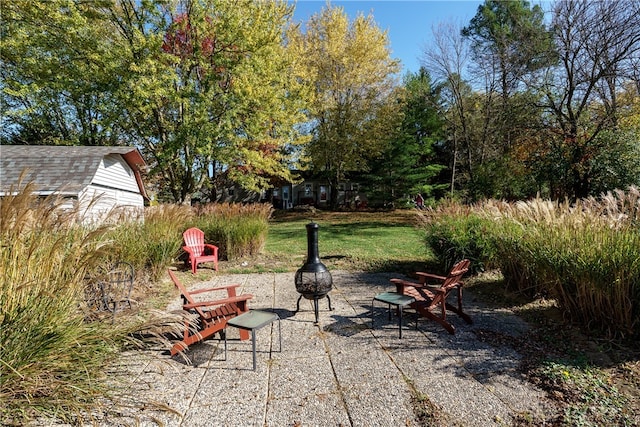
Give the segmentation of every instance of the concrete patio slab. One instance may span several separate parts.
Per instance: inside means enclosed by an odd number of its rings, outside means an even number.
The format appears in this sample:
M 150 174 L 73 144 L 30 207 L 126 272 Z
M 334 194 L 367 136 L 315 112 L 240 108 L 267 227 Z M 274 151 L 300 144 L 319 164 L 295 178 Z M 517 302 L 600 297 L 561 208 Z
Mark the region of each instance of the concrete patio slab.
M 295 312 L 299 294 L 295 290 L 293 273 L 271 273 L 244 275 L 218 274 L 213 280 L 193 287 L 208 287 L 236 283 L 241 284 L 241 292 L 254 294 L 249 308 L 276 312 L 281 318 L 282 352 L 278 351 L 277 323 L 257 331 L 257 370 L 252 372 L 251 341 L 240 341 L 237 330 L 230 328 L 228 334 L 228 358 L 224 360 L 223 343 L 216 338 L 194 346 L 187 352 L 191 365 L 178 357 L 169 357 L 164 349 L 125 353 L 115 369 L 120 375 L 119 394 L 127 397 L 125 406 L 116 400 L 105 406 L 108 412 L 96 418 L 96 425 L 189 426 L 416 426 L 424 424 L 417 401 L 426 399 L 438 408 L 449 426 L 505 426 L 521 415 L 542 416 L 555 408 L 543 393 L 518 373 L 520 355 L 508 346 L 493 346 L 477 338 L 476 330 L 491 330 L 519 337 L 528 326 L 508 310 L 493 310 L 483 306 L 468 291 L 463 302 L 475 323 L 469 325 L 452 314 L 451 319 L 458 332 L 452 336 L 434 322 L 420 318 L 417 330 L 412 312 L 407 314 L 402 340 L 398 338 L 396 318 L 388 319 L 386 309 L 380 306 L 371 311 L 371 300 L 376 293 L 394 290 L 388 280 L 395 275 L 333 271 L 334 288 L 330 294 L 333 311 L 329 311 L 327 299 L 320 300 L 319 324 L 315 324 L 312 301 L 302 299 L 299 312 Z M 180 300 L 177 294 L 167 310 L 180 309 Z M 371 328 L 372 315 L 376 321 Z

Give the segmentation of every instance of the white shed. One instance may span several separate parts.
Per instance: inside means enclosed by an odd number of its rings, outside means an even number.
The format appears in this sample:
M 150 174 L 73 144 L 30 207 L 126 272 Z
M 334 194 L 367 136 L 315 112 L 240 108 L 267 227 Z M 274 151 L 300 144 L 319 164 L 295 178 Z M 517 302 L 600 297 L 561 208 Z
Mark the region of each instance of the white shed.
M 94 222 L 102 220 L 106 214 L 115 209 L 125 210 L 128 217 L 141 218 L 145 202 L 148 198 L 143 185 L 140 172 L 145 163 L 139 151 L 134 147 L 80 146 L 50 146 L 0 145 L 0 197 L 16 191 L 19 185 L 23 186 L 30 182 L 34 183 L 36 195 L 43 196 L 57 194 L 67 199 L 66 207 L 79 207 L 83 222 Z

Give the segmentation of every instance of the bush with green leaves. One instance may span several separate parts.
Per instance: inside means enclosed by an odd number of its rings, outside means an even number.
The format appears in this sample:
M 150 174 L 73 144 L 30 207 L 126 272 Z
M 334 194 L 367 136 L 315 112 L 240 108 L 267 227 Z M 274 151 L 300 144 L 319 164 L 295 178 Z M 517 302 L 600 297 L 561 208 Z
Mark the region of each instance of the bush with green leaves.
M 531 296 L 543 294 L 556 299 L 558 303 L 572 319 L 587 327 L 600 329 L 612 336 L 625 337 L 638 336 L 640 323 L 640 191 L 634 186 L 627 191 L 608 193 L 599 198 L 584 199 L 572 204 L 537 199 L 524 202 L 512 203 L 489 201 L 473 206 L 449 204 L 430 211 L 424 216 L 429 244 L 446 266 L 458 259 L 468 258 L 477 263 L 500 268 L 508 286 Z
M 570 402 L 564 409 L 563 413 L 558 421 L 567 426 L 600 426 L 604 425 L 627 426 L 635 425 L 633 420 L 634 414 L 625 395 L 615 386 L 610 375 L 604 370 L 591 365 L 582 357 L 566 360 L 558 359 L 547 359 L 536 369 L 531 374 L 543 384 L 544 388 L 551 390 L 554 395 L 563 397 L 565 401 Z
M 264 246 L 268 232 L 268 220 L 273 209 L 270 204 L 236 204 L 222 203 L 220 204 L 210 204 L 199 207 L 196 213 L 195 226 L 204 231 L 206 241 L 219 247 L 220 253 L 219 257 L 228 260 L 232 260 L 247 256 L 258 254 Z
M 447 271 L 457 262 L 465 258 L 471 260 L 471 272 L 477 272 L 491 267 L 494 250 L 491 230 L 494 226 L 491 221 L 478 213 L 473 207 L 451 202 L 439 204 L 436 208 L 429 208 L 420 215 L 425 226 L 426 236 L 426 244 L 432 249 L 439 261 L 443 270 Z

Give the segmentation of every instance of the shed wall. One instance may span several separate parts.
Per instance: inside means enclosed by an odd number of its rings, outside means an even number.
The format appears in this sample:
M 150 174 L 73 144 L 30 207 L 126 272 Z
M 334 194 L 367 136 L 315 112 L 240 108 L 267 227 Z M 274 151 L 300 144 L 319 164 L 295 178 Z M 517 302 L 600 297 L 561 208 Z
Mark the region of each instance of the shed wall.
M 101 186 L 91 185 L 84 190 L 79 194 L 80 212 L 84 223 L 100 222 L 108 218 L 116 220 L 125 219 L 130 220 L 143 219 L 144 209 L 144 200 L 141 194 L 129 192 Z M 124 213 L 124 217 L 120 216 Z
M 140 191 L 135 178 L 134 173 L 124 160 L 120 154 L 112 154 L 104 156 L 92 180 L 92 184 L 104 187 L 127 191 L 139 194 Z

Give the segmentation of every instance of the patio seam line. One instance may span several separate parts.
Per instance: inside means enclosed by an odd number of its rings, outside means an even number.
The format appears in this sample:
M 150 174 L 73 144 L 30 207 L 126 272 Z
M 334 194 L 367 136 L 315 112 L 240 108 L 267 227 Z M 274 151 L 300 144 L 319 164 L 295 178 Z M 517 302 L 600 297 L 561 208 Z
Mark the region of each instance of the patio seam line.
M 334 361 L 331 354 L 329 345 L 326 340 L 325 333 L 320 324 L 318 324 L 317 327 L 319 331 L 319 335 L 322 340 L 325 349 L 325 353 L 328 359 L 330 364 L 333 377 L 335 383 L 337 388 L 337 394 L 340 398 L 342 405 L 349 420 L 350 425 L 353 427 L 354 425 L 354 421 L 349 408 L 342 384 L 341 384 L 336 371 Z M 341 299 L 346 300 L 348 305 L 348 301 L 345 297 L 341 296 Z
M 271 399 L 270 398 L 271 388 L 272 366 L 273 341 L 274 331 L 274 322 L 272 322 L 270 326 L 270 334 L 269 359 L 267 362 L 267 373 L 266 396 L 265 403 L 263 407 L 263 426 L 267 426 L 267 416 Z M 276 289 L 276 274 L 272 272 L 272 289 L 271 308 L 274 313 L 275 311 Z
M 469 372 L 474 381 L 487 391 L 489 393 L 492 395 L 507 408 L 509 413 L 513 414 L 517 414 L 518 412 L 511 404 L 504 399 L 499 395 L 493 391 L 487 386 L 478 380 L 474 374 L 472 373 L 465 367 L 465 371 Z
M 493 391 L 487 386 L 477 379 L 476 375 L 468 368 L 464 361 L 460 359 L 449 350 L 445 348 L 443 351 L 447 356 L 456 361 L 456 365 L 463 369 L 468 376 L 473 379 L 473 381 L 486 391 L 493 396 L 508 409 L 508 412 L 513 414 L 517 412 L 507 401 Z M 424 335 L 426 336 L 426 333 L 423 331 L 419 331 Z
M 369 331 L 374 340 L 379 346 L 395 367 L 399 373 L 410 394 L 410 398 L 413 399 L 419 394 L 424 394 L 428 398 L 430 403 L 436 407 L 441 411 L 445 413 L 446 417 L 450 418 L 452 415 L 439 405 L 435 404 L 427 392 L 422 392 L 409 375 L 404 372 L 393 356 L 392 350 L 385 346 L 381 339 L 374 333 L 376 329 L 372 329 Z M 432 344 L 436 344 L 426 333 L 426 332 L 418 328 L 417 331 L 428 341 Z M 412 404 L 412 409 L 415 415 L 415 410 Z M 371 312 L 372 318 L 373 316 L 373 312 Z M 450 357 L 447 351 L 447 355 Z M 454 357 L 453 359 L 457 361 Z
M 194 393 L 189 399 L 189 404 L 182 417 L 180 421 L 179 426 L 183 427 L 185 420 L 189 419 L 187 416 L 192 409 L 195 398 L 198 393 L 205 378 L 208 372 L 211 367 L 212 360 L 216 353 L 215 348 L 209 353 L 211 353 L 203 370 L 203 373 L 198 383 L 197 387 L 194 388 Z

